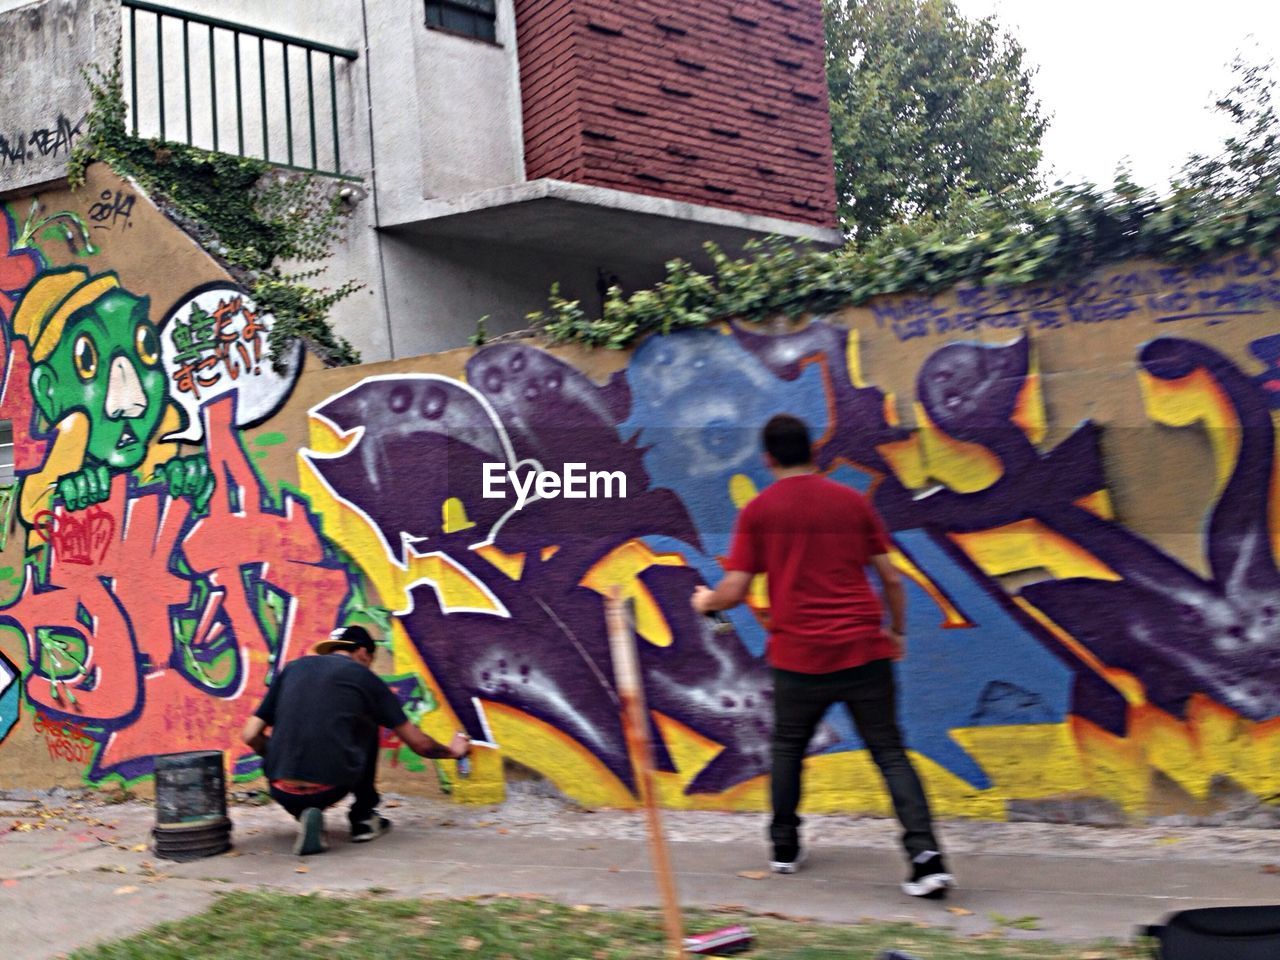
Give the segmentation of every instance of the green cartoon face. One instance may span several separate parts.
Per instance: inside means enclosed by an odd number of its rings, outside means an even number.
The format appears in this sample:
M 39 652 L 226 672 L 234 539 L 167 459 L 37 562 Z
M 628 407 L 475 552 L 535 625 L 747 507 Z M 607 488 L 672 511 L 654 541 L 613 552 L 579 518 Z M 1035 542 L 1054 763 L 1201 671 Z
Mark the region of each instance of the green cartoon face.
M 115 289 L 72 315 L 54 350 L 31 373 L 32 394 L 43 415 L 54 425 L 75 409 L 83 411 L 89 418 L 90 430 L 86 450 L 86 464 L 99 462 L 115 470 L 134 469 L 142 460 L 166 404 L 165 376 L 160 365 L 159 335 L 147 315 L 148 301 Z

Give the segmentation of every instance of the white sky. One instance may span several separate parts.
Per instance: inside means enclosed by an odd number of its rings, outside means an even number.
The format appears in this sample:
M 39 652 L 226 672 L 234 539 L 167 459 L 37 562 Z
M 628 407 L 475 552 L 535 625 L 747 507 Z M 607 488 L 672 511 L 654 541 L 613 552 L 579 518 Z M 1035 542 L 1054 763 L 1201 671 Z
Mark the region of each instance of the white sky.
M 1271 76 L 1280 81 L 1280 0 L 952 0 L 965 15 L 974 18 L 994 14 L 1005 29 L 1022 43 L 1032 64 L 1039 68 L 1032 85 L 1052 121 L 1043 143 L 1048 179 L 1089 179 L 1109 186 L 1118 162 L 1127 158 L 1135 181 L 1144 185 L 1162 187 L 1191 152 L 1214 152 L 1228 126 L 1211 112 L 1212 96 L 1231 87 L 1229 63 L 1238 49 L 1255 61 L 1271 58 L 1279 61 Z

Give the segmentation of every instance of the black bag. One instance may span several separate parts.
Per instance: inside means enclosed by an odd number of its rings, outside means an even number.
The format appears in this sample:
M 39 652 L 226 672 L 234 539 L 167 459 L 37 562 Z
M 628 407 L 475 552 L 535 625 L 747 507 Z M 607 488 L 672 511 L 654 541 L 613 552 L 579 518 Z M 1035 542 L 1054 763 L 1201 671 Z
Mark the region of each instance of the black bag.
M 1240 906 L 1192 909 L 1172 914 L 1163 925 L 1145 927 L 1144 932 L 1158 941 L 1156 957 L 1160 960 L 1277 960 L 1280 956 L 1280 905 Z

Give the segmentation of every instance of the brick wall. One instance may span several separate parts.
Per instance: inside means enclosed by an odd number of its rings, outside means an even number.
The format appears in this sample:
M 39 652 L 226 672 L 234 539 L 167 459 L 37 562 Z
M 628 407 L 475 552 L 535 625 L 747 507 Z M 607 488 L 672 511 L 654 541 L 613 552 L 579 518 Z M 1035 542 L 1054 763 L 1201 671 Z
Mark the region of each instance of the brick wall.
M 550 177 L 828 226 L 835 225 L 835 204 L 820 0 L 516 0 L 528 178 Z

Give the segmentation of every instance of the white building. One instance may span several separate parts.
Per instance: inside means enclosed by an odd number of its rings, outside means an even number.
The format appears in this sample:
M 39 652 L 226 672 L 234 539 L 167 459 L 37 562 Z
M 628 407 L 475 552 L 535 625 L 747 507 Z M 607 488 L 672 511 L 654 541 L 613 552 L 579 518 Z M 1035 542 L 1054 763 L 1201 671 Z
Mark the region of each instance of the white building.
M 819 0 L 704 0 L 696 5 L 660 0 L 176 0 L 165 7 L 137 0 L 0 0 L 0 137 L 0 197 L 28 193 L 65 176 L 67 155 L 89 101 L 79 70 L 88 62 L 107 63 L 120 40 L 124 85 L 139 136 L 164 138 L 345 176 L 357 203 L 344 241 L 321 284 L 361 280 L 368 287 L 334 309 L 335 327 L 371 361 L 463 346 L 485 314 L 490 335 L 520 328 L 557 280 L 564 294 L 595 310 L 608 282 L 635 289 L 660 279 L 665 261 L 678 256 L 699 261 L 705 240 L 736 251 L 746 239 L 772 234 L 837 243 Z

